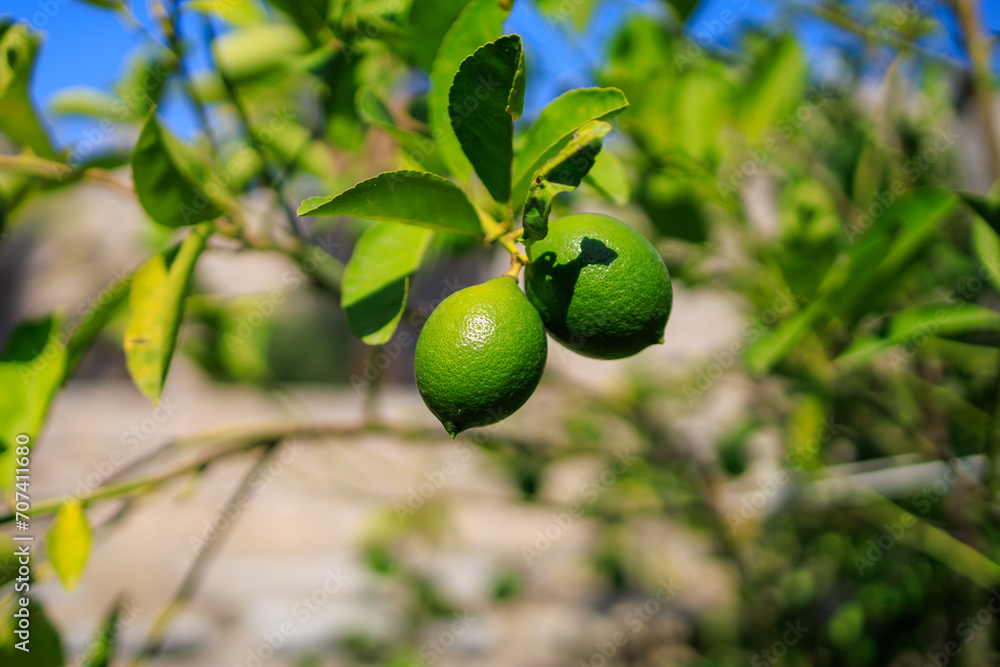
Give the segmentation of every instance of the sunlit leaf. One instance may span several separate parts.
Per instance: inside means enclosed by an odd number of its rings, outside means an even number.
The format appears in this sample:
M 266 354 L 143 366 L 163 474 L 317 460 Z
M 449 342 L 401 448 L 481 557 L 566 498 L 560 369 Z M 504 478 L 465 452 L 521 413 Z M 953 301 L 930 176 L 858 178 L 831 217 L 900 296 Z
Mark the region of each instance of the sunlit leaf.
M 30 95 L 31 81 L 40 41 L 38 35 L 25 24 L 14 24 L 7 20 L 0 20 L 0 128 L 12 140 L 29 148 L 41 157 L 51 159 L 56 157 L 51 142 L 36 113 Z
M 412 50 L 415 61 L 427 72 L 431 71 L 435 57 L 447 31 L 470 0 L 414 0 L 410 8 L 409 27 L 412 38 Z
M 430 173 L 411 171 L 396 171 L 384 173 L 362 182 L 335 197 L 315 197 L 305 200 L 297 211 L 300 216 L 352 216 L 375 220 L 406 223 L 430 229 L 482 237 L 480 217 L 464 192 L 450 181 Z
M 154 255 L 136 271 L 129 293 L 129 313 L 124 340 L 127 367 L 136 386 L 154 403 L 158 403 L 172 358 L 183 313 L 183 302 L 194 267 L 210 233 L 210 226 L 203 225 L 193 229 L 181 246 L 170 264 L 163 254 Z
M 208 166 L 195 158 L 191 149 L 186 147 L 158 122 L 154 112 L 150 112 L 132 155 L 132 170 L 136 193 L 141 204 L 150 217 L 163 225 L 174 227 L 196 224 L 219 217 L 224 212 L 206 192 Z M 221 189 L 218 183 L 213 183 L 217 191 Z
M 468 181 L 471 173 L 471 165 L 463 153 L 461 145 L 453 130 L 449 113 L 449 93 L 455 74 L 464 60 L 481 46 L 499 37 L 508 12 L 497 5 L 496 0 L 471 0 L 448 30 L 437 53 L 431 71 L 432 88 L 428 97 L 430 127 L 437 143 L 437 149 L 452 176 L 461 181 Z
M 510 35 L 484 45 L 463 61 L 455 77 L 449 93 L 449 113 L 452 127 L 467 158 L 494 199 L 500 202 L 508 202 L 511 190 L 511 168 L 513 156 L 513 121 L 521 115 L 524 91 L 524 56 L 520 36 Z
M 13 332 L 0 359 L 0 433 L 0 489 L 9 492 L 14 480 L 16 438 L 20 435 L 28 436 L 32 445 L 37 441 L 53 398 L 65 375 L 67 355 L 65 341 L 61 338 L 63 321 L 61 316 L 52 316 L 41 320 L 22 323 Z
M 612 129 L 610 124 L 600 121 L 593 121 L 575 133 L 569 143 L 554 157 L 543 165 L 535 174 L 530 185 L 523 215 L 524 241 L 538 241 L 547 235 L 547 223 L 554 197 L 560 193 L 575 190 L 590 170 L 602 148 L 603 137 Z
M 405 308 L 409 278 L 419 267 L 434 232 L 427 229 L 390 222 L 382 222 L 369 227 L 360 238 L 347 265 L 344 277 L 341 303 L 352 331 L 370 345 L 384 344 L 392 338 Z
M 566 144 L 577 129 L 592 120 L 610 120 L 629 105 L 622 91 L 612 88 L 589 88 L 572 90 L 555 99 L 544 109 L 525 134 L 524 140 L 514 159 L 514 186 L 512 198 L 515 208 L 519 207 L 527 193 L 529 182 L 536 171 L 546 162 L 554 157 Z
M 71 500 L 61 506 L 46 536 L 46 549 L 49 560 L 66 590 L 74 590 L 85 567 L 89 555 L 91 539 L 91 529 L 81 504 L 75 500 Z

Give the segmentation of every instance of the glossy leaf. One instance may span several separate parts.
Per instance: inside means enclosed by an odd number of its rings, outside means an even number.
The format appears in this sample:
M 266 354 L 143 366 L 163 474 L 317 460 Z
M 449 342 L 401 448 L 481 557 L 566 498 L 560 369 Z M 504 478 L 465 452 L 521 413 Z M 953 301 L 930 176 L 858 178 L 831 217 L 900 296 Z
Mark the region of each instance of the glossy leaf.
M 449 93 L 449 113 L 452 127 L 467 157 L 492 197 L 499 202 L 506 202 L 510 199 L 513 152 L 513 121 L 520 116 L 523 105 L 525 72 L 523 48 L 519 36 L 509 34 L 483 46 L 463 61 L 455 77 Z
M 572 90 L 558 97 L 546 107 L 525 134 L 524 141 L 514 159 L 514 178 L 513 201 L 516 207 L 520 205 L 527 193 L 529 182 L 536 171 L 546 162 L 554 157 L 566 144 L 577 129 L 592 120 L 610 120 L 628 106 L 628 101 L 620 90 L 613 88 L 589 88 Z
M 207 181 L 208 167 L 195 158 L 190 148 L 185 148 L 182 143 L 161 126 L 154 113 L 150 113 L 141 132 L 132 156 L 131 164 L 136 193 L 142 206 L 149 216 L 161 224 L 171 227 L 192 225 L 219 217 L 224 212 L 207 194 L 204 185 Z
M 382 222 L 369 227 L 359 239 L 345 270 L 341 301 L 351 330 L 369 345 L 383 344 L 391 339 L 403 314 L 407 297 L 409 276 L 417 270 L 434 233 L 426 229 L 389 222 Z
M 30 95 L 31 80 L 40 43 L 38 35 L 25 24 L 13 24 L 8 20 L 0 22 L 0 128 L 12 140 L 31 149 L 40 157 L 51 159 L 56 157 L 51 142 L 36 113 Z
M 558 194 L 576 189 L 590 170 L 601 150 L 603 138 L 613 129 L 607 122 L 595 121 L 583 127 L 574 135 L 569 143 L 553 158 L 544 164 L 535 174 L 530 187 L 524 209 L 523 221 L 525 241 L 537 241 L 547 236 L 547 224 L 553 199 Z
M 46 549 L 49 560 L 66 590 L 74 590 L 85 567 L 89 555 L 91 539 L 91 531 L 87 518 L 79 501 L 71 500 L 61 506 L 46 536 Z
M 396 171 L 384 173 L 362 182 L 335 197 L 315 197 L 305 200 L 297 211 L 299 216 L 350 216 L 415 225 L 435 230 L 483 237 L 478 214 L 464 192 L 450 181 L 430 173 L 411 171 Z
M 184 241 L 170 265 L 162 254 L 154 255 L 136 271 L 129 293 L 129 314 L 124 339 L 124 346 L 128 370 L 137 387 L 154 403 L 158 403 L 172 358 L 183 313 L 183 302 L 194 267 L 210 233 L 210 227 L 203 225 L 193 229 Z
M 16 437 L 22 434 L 28 436 L 32 445 L 37 441 L 54 395 L 62 383 L 66 367 L 66 347 L 62 338 L 63 319 L 57 315 L 40 320 L 22 323 L 13 332 L 0 359 L 0 433 L 0 490 L 11 491 L 14 478 Z
M 434 61 L 431 72 L 432 88 L 428 98 L 430 126 L 443 162 L 447 167 L 451 175 L 460 181 L 467 182 L 471 174 L 471 165 L 463 153 L 461 145 L 453 130 L 449 113 L 449 93 L 455 74 L 464 60 L 481 46 L 500 36 L 507 11 L 497 5 L 496 0 L 471 0 L 446 33 Z
M 430 72 L 439 48 L 448 29 L 454 23 L 469 0 L 414 0 L 410 8 L 409 21 L 410 32 L 413 37 L 411 46 L 414 59 L 425 71 Z

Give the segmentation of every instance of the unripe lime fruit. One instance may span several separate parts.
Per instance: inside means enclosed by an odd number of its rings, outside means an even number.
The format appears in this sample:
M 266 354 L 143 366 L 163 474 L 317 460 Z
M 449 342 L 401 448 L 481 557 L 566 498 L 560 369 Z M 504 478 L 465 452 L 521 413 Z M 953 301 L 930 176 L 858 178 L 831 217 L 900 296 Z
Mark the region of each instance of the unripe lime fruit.
M 547 340 L 541 319 L 515 281 L 509 277 L 499 277 L 479 285 L 461 290 L 444 299 L 431 314 L 420 333 L 415 352 L 415 374 L 418 390 L 424 402 L 452 437 L 469 428 L 493 424 L 511 415 L 527 401 L 539 383 L 547 357 Z
M 672 307 L 672 288 L 669 274 L 658 252 L 641 234 L 614 218 L 597 214 L 581 214 L 550 221 L 546 238 L 527 244 L 528 265 L 525 276 L 526 295 L 537 310 L 550 334 L 566 347 L 582 355 L 600 359 L 618 359 L 633 355 L 650 345 L 663 342 L 663 334 Z

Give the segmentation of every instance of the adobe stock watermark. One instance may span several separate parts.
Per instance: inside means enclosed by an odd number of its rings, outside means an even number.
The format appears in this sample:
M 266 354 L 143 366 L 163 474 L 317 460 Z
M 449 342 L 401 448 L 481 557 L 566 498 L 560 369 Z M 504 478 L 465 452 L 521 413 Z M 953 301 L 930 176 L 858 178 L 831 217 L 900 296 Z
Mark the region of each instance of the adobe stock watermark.
M 866 208 L 856 210 L 857 218 L 856 223 L 847 230 L 848 241 L 852 243 L 874 225 L 910 188 L 902 178 L 895 178 L 887 189 L 876 194 L 872 203 Z M 939 129 L 934 136 L 933 143 L 903 165 L 902 171 L 911 182 L 915 182 L 935 165 L 941 157 L 949 152 L 961 137 L 961 134 L 955 131 L 954 126 L 950 125 L 945 129 Z
M 898 369 L 911 361 L 926 344 L 936 337 L 943 327 L 955 316 L 955 312 L 944 308 L 940 308 L 935 311 L 932 319 L 922 321 L 916 329 L 908 333 L 885 357 L 892 369 Z M 955 305 L 972 302 L 974 298 L 988 283 L 991 271 L 1000 270 L 1000 257 L 995 256 L 986 260 L 973 276 L 962 281 L 949 294 L 948 303 Z
M 444 462 L 440 468 L 423 474 L 427 479 L 416 486 L 409 486 L 406 504 L 398 502 L 392 506 L 398 521 L 402 524 L 422 508 L 428 500 L 436 494 L 472 457 L 472 448 L 465 443 L 458 442 L 453 444 L 453 456 Z
M 118 131 L 119 123 L 125 122 L 138 110 L 143 110 L 152 90 L 162 85 L 171 74 L 171 70 L 158 61 L 151 61 L 141 81 L 119 95 L 111 104 L 111 111 L 116 119 L 102 118 L 95 127 L 84 130 L 81 138 L 69 147 L 66 164 L 74 170 L 88 157 L 94 154 L 100 146 Z M 61 175 L 60 180 L 67 177 Z
M 594 503 L 638 460 L 637 456 L 616 451 L 614 460 L 610 467 L 587 481 L 578 493 L 579 501 L 571 504 L 566 512 L 550 514 L 550 523 L 543 529 L 536 529 L 534 543 L 521 545 L 520 551 L 528 566 L 545 553 L 571 528 L 575 521 L 583 516 L 586 508 Z
M 306 625 L 316 613 L 328 603 L 333 595 L 340 591 L 351 578 L 342 572 L 341 568 L 326 570 L 324 581 L 306 596 L 304 596 L 291 607 L 290 612 L 297 624 L 290 620 L 282 621 L 275 630 L 263 633 L 263 640 L 255 647 L 248 649 L 245 660 L 233 667 L 261 667 L 281 649 L 300 627 Z
M 164 396 L 148 416 L 134 423 L 120 435 L 119 442 L 120 446 L 99 461 L 92 463 L 93 471 L 77 478 L 73 495 L 63 496 L 63 502 L 83 497 L 106 482 L 114 473 L 131 460 L 144 444 L 159 431 L 160 427 L 176 414 L 180 407 L 170 396 Z
M 223 510 L 210 520 L 205 520 L 200 535 L 189 536 L 189 545 L 194 553 L 198 554 L 207 546 L 216 540 L 254 501 L 273 481 L 283 473 L 286 467 L 298 458 L 304 449 L 292 439 L 281 445 L 273 459 L 254 473 L 247 482 L 248 489 L 235 497 L 232 506 L 221 505 L 218 509 Z
M 243 140 L 225 165 L 211 171 L 205 178 L 201 188 L 197 189 L 191 201 L 179 203 L 178 210 L 185 222 L 197 221 L 197 216 L 206 208 L 221 198 L 224 193 L 228 194 L 228 186 L 234 176 L 255 162 L 258 156 L 256 148 L 247 140 Z M 277 135 L 286 129 L 290 124 L 298 119 L 297 114 L 287 106 L 274 111 L 264 127 L 255 127 L 253 131 L 256 144 L 260 146 L 266 146 L 272 143 Z
M 794 452 L 788 452 L 784 460 L 789 469 L 781 468 L 766 479 L 758 483 L 754 491 L 742 494 L 738 510 L 726 512 L 726 521 L 731 529 L 742 527 L 749 521 L 753 520 L 792 479 L 788 469 L 802 470 L 807 462 L 813 458 L 824 445 L 832 441 L 837 434 L 844 426 L 836 423 L 831 418 L 823 418 L 818 433 L 803 446 Z
M 606 667 L 609 663 L 629 641 L 647 627 L 651 620 L 683 590 L 682 586 L 671 577 L 667 580 L 660 579 L 656 590 L 653 595 L 641 604 L 636 605 L 626 613 L 623 619 L 623 624 L 628 631 L 618 630 L 605 640 L 599 640 L 594 642 L 595 651 L 586 659 L 582 658 L 578 659 L 578 667 Z
M 923 667 L 945 667 L 950 663 L 951 659 L 957 656 L 967 644 L 971 643 L 993 620 L 1000 611 L 1000 592 L 994 589 L 990 591 L 990 596 L 987 604 L 973 615 L 968 616 L 956 626 L 955 632 L 962 642 L 950 641 L 943 646 L 941 651 L 927 653 L 929 660 Z
M 227 331 L 223 339 L 230 353 L 251 338 L 254 332 L 266 322 L 287 299 L 289 295 L 307 282 L 308 278 L 316 273 L 323 264 L 328 263 L 341 244 L 333 239 L 333 234 L 315 239 L 310 253 L 296 267 L 286 270 L 281 277 L 282 287 L 276 287 L 266 293 L 255 297 L 249 312 L 238 317 L 233 331 Z
M 22 381 L 27 385 L 34 379 L 54 360 L 62 357 L 68 346 L 70 341 L 77 332 L 90 324 L 108 302 L 121 297 L 121 292 L 126 289 L 129 278 L 129 273 L 116 269 L 112 274 L 112 280 L 93 298 L 82 302 L 76 307 L 77 319 L 71 324 L 55 334 L 48 343 L 41 348 L 33 350 L 34 357 L 30 364 L 19 364 L 18 369 Z
M 786 629 L 782 635 L 781 639 L 776 641 L 769 647 L 760 651 L 752 657 L 750 663 L 751 667 L 768 667 L 772 665 L 781 663 L 789 648 L 797 644 L 805 634 L 809 632 L 810 628 L 803 626 L 801 620 L 797 620 L 794 624 L 790 621 L 785 624 Z
M 681 389 L 690 406 L 698 399 L 741 358 L 748 346 L 756 341 L 774 325 L 783 316 L 794 310 L 798 304 L 797 298 L 789 291 L 780 291 L 770 306 L 759 315 L 752 318 L 741 330 L 742 337 L 731 344 L 725 351 L 712 354 L 713 361 L 705 367 L 699 370 L 694 381 L 685 384 Z
M 902 33 L 906 28 L 915 26 L 919 20 L 932 12 L 934 8 L 931 0 L 898 0 L 892 3 L 885 3 L 884 10 L 876 23 L 876 27 L 879 31 L 883 39 L 890 38 L 893 32 Z
M 854 554 L 853 563 L 862 577 L 866 570 L 873 568 L 902 538 L 906 532 L 918 523 L 917 517 L 905 511 L 898 520 L 881 524 L 882 533 L 876 538 L 869 539 L 865 544 L 867 548 L 863 554 Z M 914 494 L 910 500 L 920 515 L 926 515 L 936 503 L 946 496 L 963 478 L 975 478 L 974 473 L 966 462 L 960 460 L 956 462 L 956 469 L 949 466 L 941 477 Z
M 723 198 L 728 198 L 739 193 L 743 186 L 766 165 L 785 143 L 793 138 L 798 130 L 805 126 L 812 119 L 814 115 L 827 101 L 835 96 L 836 91 L 825 84 L 811 88 L 807 93 L 805 101 L 771 128 L 765 130 L 758 145 L 747 150 L 745 158 L 729 170 L 728 177 L 717 179 L 716 189 Z
M 424 662 L 421 666 L 412 662 L 410 667 L 423 667 L 423 665 L 435 665 L 442 656 L 479 620 L 467 612 L 463 611 L 453 613 L 454 620 L 450 623 L 449 627 L 441 632 L 435 637 L 423 643 L 418 651 Z

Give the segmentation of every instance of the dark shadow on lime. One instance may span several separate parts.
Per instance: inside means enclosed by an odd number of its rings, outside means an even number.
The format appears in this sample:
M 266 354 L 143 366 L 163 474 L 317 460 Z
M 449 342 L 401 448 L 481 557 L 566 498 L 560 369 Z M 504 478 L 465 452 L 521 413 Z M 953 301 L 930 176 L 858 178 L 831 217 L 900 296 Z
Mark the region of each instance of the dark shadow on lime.
M 549 307 L 548 322 L 565 322 L 567 311 L 575 289 L 576 284 L 583 269 L 588 266 L 595 265 L 610 266 L 618 257 L 618 253 L 599 240 L 584 236 L 580 243 L 580 251 L 576 258 L 566 263 L 557 265 L 555 253 L 550 251 L 544 253 L 532 262 L 532 271 L 544 276 L 546 294 L 544 300 Z

